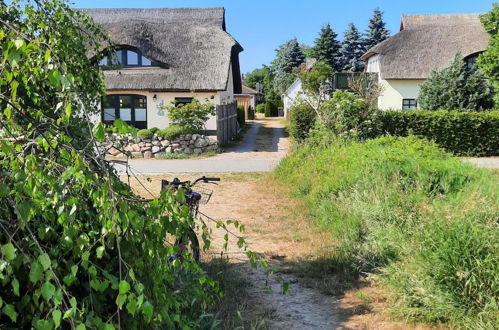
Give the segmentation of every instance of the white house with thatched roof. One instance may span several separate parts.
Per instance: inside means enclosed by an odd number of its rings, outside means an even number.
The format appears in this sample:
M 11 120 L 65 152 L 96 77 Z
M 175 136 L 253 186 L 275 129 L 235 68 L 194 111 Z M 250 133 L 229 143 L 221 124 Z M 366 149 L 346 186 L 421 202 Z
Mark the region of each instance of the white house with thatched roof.
M 99 64 L 103 67 L 107 96 L 102 103 L 102 121 L 108 123 L 120 118 L 137 128 L 165 127 L 169 125 L 165 111 L 161 107 L 173 102 L 180 104 L 191 102 L 194 98 L 202 102 L 210 102 L 214 104 L 225 104 L 233 102 L 233 93 L 241 93 L 241 83 L 239 63 L 239 54 L 243 49 L 239 44 L 226 30 L 224 8 L 159 8 L 155 9 L 83 9 L 86 13 L 108 33 L 111 40 L 119 49 L 112 55 L 104 48 Z M 213 116 L 206 124 L 208 130 L 216 130 L 216 120 Z M 120 63 L 109 65 L 112 59 Z
M 378 100 L 379 109 L 413 109 L 418 107 L 419 86 L 425 79 L 429 78 L 433 70 L 440 70 L 450 65 L 458 51 L 468 63 L 474 63 L 478 54 L 486 50 L 488 43 L 488 35 L 481 25 L 478 14 L 453 14 L 449 15 L 407 15 L 402 17 L 400 32 L 370 49 L 361 58 L 367 62 L 367 72 L 374 72 L 378 73 L 380 84 L 385 88 Z

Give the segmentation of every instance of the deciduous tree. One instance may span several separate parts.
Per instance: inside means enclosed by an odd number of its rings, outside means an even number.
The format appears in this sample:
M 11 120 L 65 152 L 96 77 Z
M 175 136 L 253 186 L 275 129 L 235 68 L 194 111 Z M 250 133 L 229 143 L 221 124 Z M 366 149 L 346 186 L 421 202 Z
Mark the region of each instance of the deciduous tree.
M 499 108 L 499 3 L 494 3 L 491 11 L 481 16 L 481 21 L 484 28 L 490 36 L 489 44 L 487 50 L 479 56 L 478 63 L 480 70 L 486 77 L 488 77 L 495 90 L 495 99 L 496 107 Z

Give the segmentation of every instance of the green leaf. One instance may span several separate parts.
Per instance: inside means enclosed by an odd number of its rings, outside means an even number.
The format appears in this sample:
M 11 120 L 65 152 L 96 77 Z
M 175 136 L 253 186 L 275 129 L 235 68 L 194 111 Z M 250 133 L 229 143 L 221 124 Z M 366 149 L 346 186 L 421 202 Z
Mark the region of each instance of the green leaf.
M 102 246 L 98 247 L 96 250 L 97 254 L 97 258 L 100 259 L 102 258 L 104 251 L 104 247 Z
M 7 315 L 14 323 L 15 321 L 16 323 L 18 314 L 17 313 L 14 306 L 10 304 L 6 304 L 2 310 L 3 314 Z
M 142 312 L 146 318 L 147 322 L 149 322 L 152 320 L 153 312 L 153 307 L 151 303 L 147 301 L 142 305 Z
M 79 324 L 76 328 L 76 330 L 85 330 L 86 328 L 87 327 L 83 324 Z
M 14 39 L 14 45 L 16 48 L 17 49 L 21 48 L 24 44 L 24 40 L 20 39 L 16 39 L 15 41 Z
M 133 299 L 129 301 L 126 307 L 128 312 L 132 315 L 135 315 L 138 305 L 137 307 L 137 301 L 134 299 Z
M 92 130 L 95 137 L 99 142 L 103 142 L 105 137 L 105 128 L 103 123 L 102 122 L 98 122 L 100 123 L 95 124 Z
M 126 295 L 120 295 L 122 294 L 118 295 L 117 300 L 116 298 L 116 303 L 119 307 L 121 309 L 124 304 L 125 303 L 127 299 Z
M 52 312 L 52 318 L 55 325 L 55 328 L 58 328 L 60 326 L 62 314 L 60 310 L 57 309 Z
M 60 86 L 61 78 L 60 72 L 57 70 L 52 70 L 48 75 L 48 79 L 51 85 L 57 88 L 61 87 Z
M 130 289 L 130 285 L 127 281 L 123 280 L 119 282 L 119 293 L 122 294 L 126 294 Z
M 14 278 L 11 283 L 13 288 L 13 291 L 16 296 L 17 296 L 21 295 L 19 293 L 19 281 L 15 278 Z
M 52 325 L 49 321 L 45 320 L 37 320 L 34 325 L 36 329 L 43 330 L 49 330 L 53 329 Z
M 36 261 L 32 263 L 31 268 L 29 275 L 29 278 L 31 282 L 36 283 L 41 280 L 43 276 L 43 273 L 42 266 Z
M 51 263 L 50 258 L 46 252 L 38 257 L 38 262 L 43 266 L 43 270 L 45 271 L 50 268 Z
M 8 243 L 4 245 L 1 247 L 2 253 L 8 261 L 9 261 L 13 260 L 16 256 L 16 249 L 12 243 Z
M 52 298 L 55 293 L 56 287 L 48 281 L 44 283 L 41 289 L 42 296 L 43 296 L 46 301 L 48 301 Z

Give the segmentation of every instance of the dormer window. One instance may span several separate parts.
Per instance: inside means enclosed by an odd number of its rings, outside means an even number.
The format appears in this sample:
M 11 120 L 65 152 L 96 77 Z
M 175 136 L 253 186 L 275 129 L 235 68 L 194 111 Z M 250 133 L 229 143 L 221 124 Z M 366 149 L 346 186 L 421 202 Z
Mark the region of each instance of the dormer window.
M 99 66 L 104 67 L 118 66 L 119 67 L 144 67 L 159 66 L 156 62 L 152 61 L 141 54 L 138 50 L 126 49 L 120 49 L 111 55 L 111 54 L 103 58 L 99 62 Z

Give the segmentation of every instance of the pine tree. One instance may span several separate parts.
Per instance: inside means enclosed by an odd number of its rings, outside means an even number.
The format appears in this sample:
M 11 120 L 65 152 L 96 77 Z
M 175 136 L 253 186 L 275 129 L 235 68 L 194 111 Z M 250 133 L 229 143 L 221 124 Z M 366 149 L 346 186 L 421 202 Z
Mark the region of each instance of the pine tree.
M 273 82 L 275 91 L 280 95 L 290 86 L 297 77 L 298 67 L 305 61 L 305 57 L 296 38 L 294 38 L 281 45 L 276 51 L 276 56 L 271 66 L 275 77 Z
M 340 43 L 336 39 L 338 35 L 334 32 L 329 23 L 322 27 L 318 38 L 315 40 L 315 44 L 312 50 L 311 55 L 319 61 L 325 62 L 327 64 L 332 67 L 334 71 L 338 71 L 340 67 L 337 59 L 340 46 Z
M 386 23 L 384 22 L 382 17 L 383 13 L 379 8 L 375 8 L 373 14 L 373 15 L 369 21 L 368 29 L 367 30 L 365 36 L 364 50 L 366 51 L 373 47 L 379 43 L 385 40 L 389 37 L 389 31 L 385 28 Z
M 442 70 L 433 72 L 430 78 L 420 85 L 419 103 L 421 108 L 427 110 L 437 110 L 441 109 L 448 110 L 475 111 L 486 110 L 492 108 L 493 104 L 493 97 L 491 88 L 488 82 L 480 72 L 476 66 L 468 68 L 460 53 L 458 53 L 449 67 Z
M 341 45 L 339 52 L 339 57 L 338 59 L 340 71 L 359 72 L 364 69 L 365 64 L 360 58 L 364 53 L 363 41 L 360 34 L 358 30 L 353 23 L 349 23 L 348 28 L 345 32 L 343 41 Z

